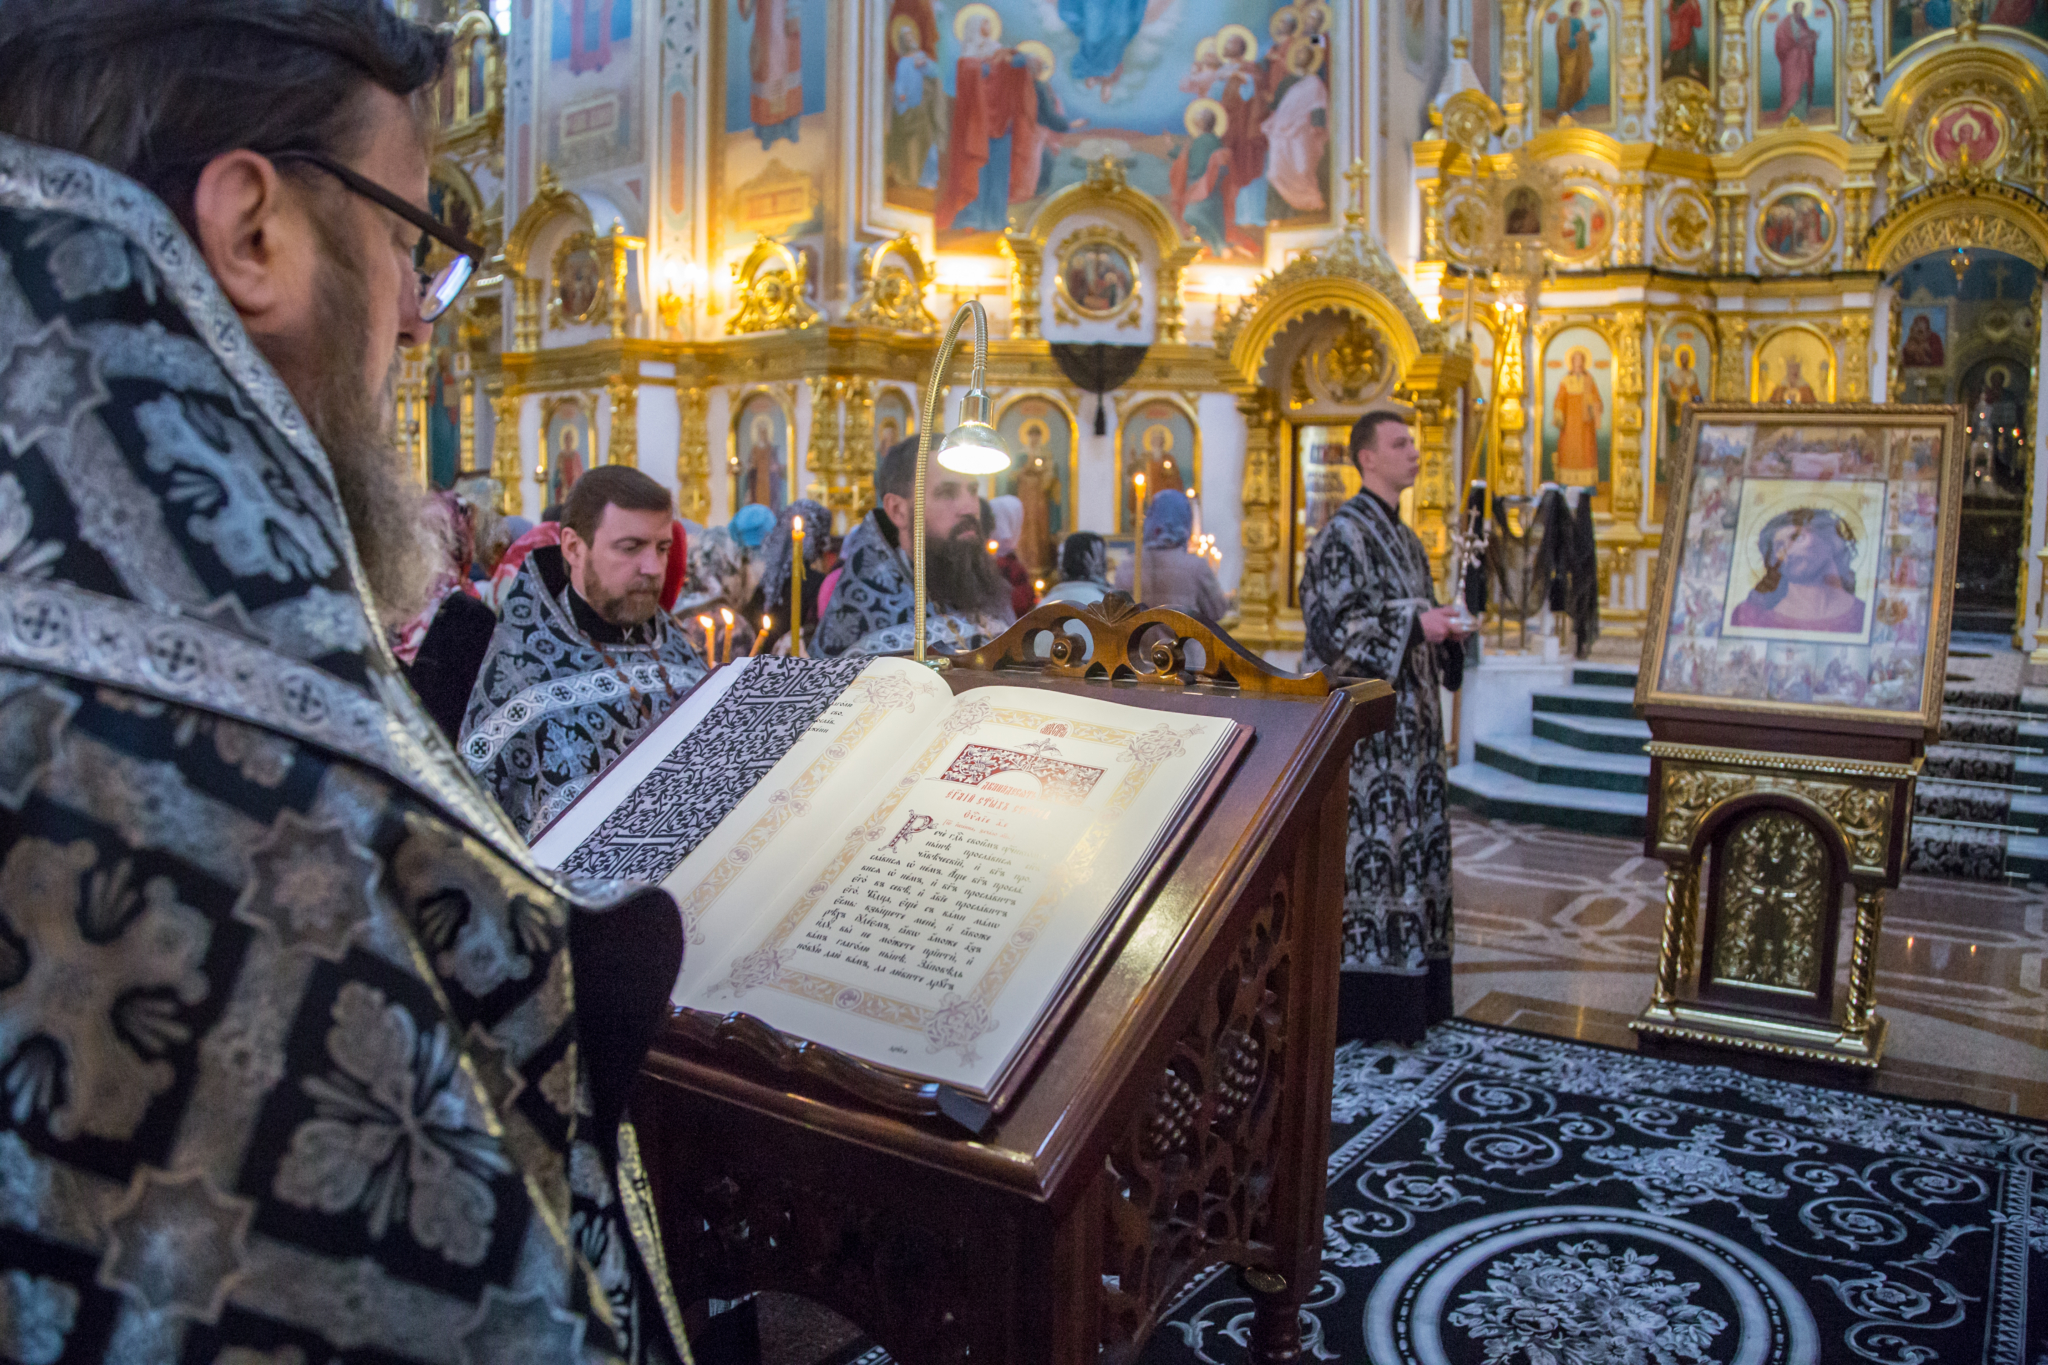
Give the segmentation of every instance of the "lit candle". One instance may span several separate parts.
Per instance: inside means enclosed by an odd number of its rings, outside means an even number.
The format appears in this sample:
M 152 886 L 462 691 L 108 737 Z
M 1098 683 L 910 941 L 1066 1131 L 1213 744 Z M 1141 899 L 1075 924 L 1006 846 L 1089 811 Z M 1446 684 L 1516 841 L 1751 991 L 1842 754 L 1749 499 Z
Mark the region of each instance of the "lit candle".
M 772 629 L 772 615 L 764 615 L 761 620 L 761 625 L 750 652 L 752 655 L 759 656 L 764 652 Z
M 733 630 L 737 619 L 729 609 L 720 607 L 720 615 L 724 629 L 724 642 L 719 661 L 722 665 L 731 663 L 733 656 Z
M 700 614 L 697 619 L 704 632 L 704 656 L 708 666 L 716 663 L 716 658 L 714 646 L 714 624 L 712 616 Z
M 792 532 L 793 560 L 791 586 L 791 619 L 790 624 L 791 656 L 804 657 L 801 629 L 801 606 L 803 591 L 803 575 L 804 561 L 803 546 L 805 535 L 803 519 L 800 515 L 793 517 Z
M 999 554 L 999 541 L 992 539 L 986 543 L 988 552 L 993 558 Z
M 1142 555 L 1145 527 L 1145 494 L 1146 476 L 1141 471 L 1135 477 L 1137 512 L 1137 532 L 1134 550 L 1134 578 L 1132 595 L 1134 600 L 1142 605 Z

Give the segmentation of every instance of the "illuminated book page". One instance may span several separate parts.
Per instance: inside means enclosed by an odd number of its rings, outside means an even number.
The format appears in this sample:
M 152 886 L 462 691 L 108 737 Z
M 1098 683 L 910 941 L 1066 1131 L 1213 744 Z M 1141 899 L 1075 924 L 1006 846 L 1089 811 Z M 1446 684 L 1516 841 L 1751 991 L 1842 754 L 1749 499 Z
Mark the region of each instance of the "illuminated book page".
M 684 919 L 687 947 L 675 994 L 678 1000 L 726 955 L 724 946 L 760 921 L 770 909 L 793 900 L 821 860 L 822 851 L 839 843 L 926 735 L 935 728 L 953 703 L 949 688 L 932 670 L 898 658 L 876 658 L 662 884 L 676 897 Z
M 719 955 L 718 934 L 678 983 L 676 1003 L 716 1012 L 745 1011 L 782 1030 L 871 1060 L 987 1094 L 1111 911 L 1118 906 L 1237 728 L 1230 720 L 1162 713 L 1049 691 L 997 687 L 969 690 L 936 715 L 919 711 L 919 739 L 842 822 L 803 821 L 780 836 L 810 851 L 772 892 L 746 868 L 723 895 L 754 907 L 757 919 Z M 686 876 L 696 856 L 668 883 L 679 899 L 701 892 Z
M 737 919 L 736 932 L 794 893 L 793 881 L 827 836 L 852 823 L 885 772 L 902 761 L 951 704 L 950 690 L 929 670 L 898 659 L 879 658 L 845 671 L 855 676 L 795 711 L 794 724 L 815 711 L 815 719 L 791 740 L 786 733 L 772 742 L 789 744 L 771 766 L 727 772 L 738 749 L 733 724 L 767 730 L 792 719 L 769 699 L 736 718 L 719 705 L 734 688 L 745 691 L 748 666 L 720 668 L 688 701 L 604 775 L 533 847 L 540 862 L 563 870 L 661 881 L 677 896 L 686 924 L 685 976 L 708 956 L 723 920 Z M 666 839 L 685 831 L 684 851 L 659 857 Z M 683 784 L 696 794 L 692 802 L 674 795 Z M 687 768 L 691 783 L 676 783 L 678 768 Z M 603 856 L 596 867 L 584 868 L 595 849 Z

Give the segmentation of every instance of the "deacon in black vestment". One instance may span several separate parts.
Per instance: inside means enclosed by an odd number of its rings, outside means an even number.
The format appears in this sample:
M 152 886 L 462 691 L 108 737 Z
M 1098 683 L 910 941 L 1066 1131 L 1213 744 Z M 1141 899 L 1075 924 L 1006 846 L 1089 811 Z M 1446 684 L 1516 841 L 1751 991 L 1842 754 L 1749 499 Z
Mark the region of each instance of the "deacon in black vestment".
M 625 465 L 594 468 L 577 480 L 563 505 L 560 546 L 540 546 L 529 555 L 504 593 L 499 622 L 472 692 L 461 738 L 463 756 L 530 839 L 704 678 L 707 665 L 680 625 L 660 609 L 659 597 L 674 530 L 669 492 L 646 475 Z
M 422 500 L 390 439 L 387 376 L 399 350 L 430 338 L 413 252 L 428 216 L 428 149 L 409 100 L 440 76 L 447 40 L 371 0 L 10 0 L 0 14 L 0 646 L 0 1356 L 37 1361 L 677 1362 L 682 1330 L 624 1101 L 680 961 L 679 917 L 666 893 L 562 880 L 541 869 L 406 686 L 384 632 L 420 612 L 434 564 L 418 543 Z
M 1350 452 L 1362 475 L 1363 489 L 1339 508 L 1308 548 L 1301 588 L 1306 647 L 1302 667 L 1349 679 L 1382 678 L 1396 689 L 1396 714 L 1391 728 L 1360 743 L 1354 753 L 1350 782 L 1339 1036 L 1417 1042 L 1428 1026 L 1451 1015 L 1451 848 L 1447 815 L 1440 686 L 1457 687 L 1463 663 L 1450 608 L 1435 605 L 1428 553 L 1397 513 L 1400 494 L 1416 480 L 1420 456 L 1406 423 L 1393 413 L 1375 412 L 1360 418 L 1351 431 Z

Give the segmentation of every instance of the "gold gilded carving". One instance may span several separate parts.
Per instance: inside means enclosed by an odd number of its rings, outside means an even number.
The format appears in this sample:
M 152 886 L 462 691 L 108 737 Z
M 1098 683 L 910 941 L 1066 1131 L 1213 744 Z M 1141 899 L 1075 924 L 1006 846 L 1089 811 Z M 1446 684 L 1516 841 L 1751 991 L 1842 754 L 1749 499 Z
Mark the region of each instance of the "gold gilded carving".
M 1354 315 L 1348 317 L 1340 330 L 1335 330 L 1304 347 L 1302 358 L 1307 389 L 1317 403 L 1338 406 L 1355 406 L 1382 396 L 1392 380 L 1390 359 L 1383 339 L 1368 323 Z
M 1673 1007 L 1691 974 L 1690 954 L 1695 935 L 1697 869 L 1689 864 L 1675 863 L 1667 866 L 1665 889 L 1666 910 L 1662 930 L 1658 972 L 1653 989 L 1652 1010 L 1667 1011 Z
M 1785 810 L 1763 810 L 1740 821 L 1723 842 L 1724 868 L 1717 881 L 1718 899 L 1712 959 L 1714 979 L 1813 995 L 1819 986 L 1822 937 L 1827 921 L 1828 855 L 1819 835 L 1808 821 Z
M 1500 59 L 1501 87 L 1501 105 L 1506 121 L 1503 143 L 1510 148 L 1519 147 L 1524 140 L 1529 99 L 1529 42 L 1527 31 L 1527 0 L 1502 0 L 1501 54 Z
M 1493 278 L 1496 381 L 1494 388 L 1500 435 L 1499 456 L 1492 471 L 1495 482 L 1490 485 L 1498 494 L 1521 495 L 1527 487 L 1523 434 L 1527 424 L 1525 355 L 1527 311 L 1535 288 L 1535 278 L 1497 273 Z
M 505 392 L 504 382 L 501 378 L 493 381 L 487 390 L 492 409 L 492 450 L 491 473 L 501 488 L 498 511 L 503 515 L 517 515 L 521 509 L 521 468 L 519 430 L 521 401 L 519 395 Z
M 1845 402 L 1858 403 L 1867 402 L 1870 365 L 1871 318 L 1865 313 L 1846 313 L 1841 325 L 1838 347 L 1841 357 L 1841 378 Z
M 1177 343 L 1183 340 L 1181 275 L 1200 250 L 1200 242 L 1182 238 L 1179 226 L 1154 199 L 1130 187 L 1121 161 L 1108 154 L 1090 163 L 1086 178 L 1045 198 L 1023 229 L 1006 232 L 999 247 L 1012 263 L 1012 335 L 1025 338 L 1038 337 L 1042 264 L 1046 247 L 1061 222 L 1077 213 L 1112 213 L 1130 220 L 1152 237 L 1156 252 L 1156 336 L 1161 342 Z M 1134 272 L 1138 257 L 1133 248 Z
M 1985 184 L 1973 187 L 1955 186 L 1915 196 L 1889 213 L 1871 229 L 1866 268 L 1892 273 L 1924 255 L 1948 253 L 1957 247 L 1999 251 L 2022 258 L 2039 269 L 2048 268 L 2048 224 L 2042 223 L 2029 195 L 2002 185 Z
M 1641 457 L 1644 377 L 1642 341 L 1647 311 L 1644 305 L 1618 307 L 1611 316 L 1602 319 L 1598 329 L 1609 339 L 1614 359 L 1613 379 L 1615 407 L 1613 422 L 1614 445 L 1611 488 L 1612 510 L 1616 515 L 1630 518 L 1642 508 Z
M 805 260 L 766 236 L 761 236 L 744 260 L 733 268 L 738 308 L 725 327 L 729 336 L 779 330 L 800 330 L 816 324 L 819 315 L 805 297 L 807 266 Z
M 1423 233 L 1421 260 L 1438 262 L 1444 258 L 1440 187 L 1436 180 L 1424 180 L 1417 184 L 1421 202 Z
M 1716 394 L 1739 395 L 1748 393 L 1748 378 L 1745 341 L 1749 326 L 1745 318 L 1717 315 L 1714 320 L 1718 343 L 1716 352 L 1719 371 L 1715 386 Z
M 874 423 L 874 393 L 867 381 L 851 380 L 847 383 L 845 399 L 845 428 L 839 483 L 828 492 L 827 504 L 841 519 L 841 525 L 850 526 L 865 514 L 872 499 L 872 483 L 876 457 Z
M 538 351 L 541 326 L 541 300 L 545 281 L 520 275 L 514 277 L 514 337 L 513 350 L 521 352 Z
M 1242 499 L 1241 541 L 1244 549 L 1244 563 L 1239 592 L 1240 634 L 1255 641 L 1274 637 L 1280 599 L 1275 590 L 1280 542 L 1281 467 L 1270 390 L 1260 389 L 1238 394 L 1237 405 L 1247 430 Z
M 840 376 L 814 375 L 809 378 L 811 398 L 809 437 L 804 463 L 811 482 L 805 493 L 831 507 L 834 494 L 842 488 L 842 438 L 839 401 L 848 388 L 848 381 Z
M 1657 141 L 1665 146 L 1710 155 L 1715 150 L 1717 133 L 1713 93 L 1702 83 L 1687 77 L 1673 77 L 1660 82 L 1658 96 Z
M 637 381 L 633 375 L 613 377 L 607 387 L 611 412 L 610 431 L 605 463 L 638 468 L 637 433 Z
M 1878 66 L 1872 13 L 1876 0 L 1848 0 L 1848 39 L 1845 51 L 1844 70 L 1846 107 L 1852 116 L 1851 129 L 1856 126 L 1853 116 L 1872 109 L 1878 77 Z M 1884 10 L 1889 23 L 1890 8 L 1888 4 Z
M 1445 328 L 1430 320 L 1406 282 L 1378 242 L 1364 230 L 1361 211 L 1346 212 L 1347 225 L 1323 252 L 1305 251 L 1278 270 L 1265 275 L 1216 330 L 1216 350 L 1229 355 L 1240 332 L 1273 299 L 1297 285 L 1326 280 L 1346 280 L 1365 285 L 1395 308 L 1423 351 L 1442 351 L 1447 345 Z
M 1760 770 L 1731 770 L 1700 767 L 1665 759 L 1657 836 L 1661 848 L 1674 852 L 1689 850 L 1699 824 L 1711 811 L 1735 797 L 1772 791 L 1796 796 L 1821 809 L 1834 821 L 1845 841 L 1855 869 L 1883 872 L 1889 851 L 1894 779 L 1884 778 L 1863 782 L 1821 779 Z
M 1697 262 L 1711 248 L 1714 223 L 1712 208 L 1698 190 L 1687 186 L 1672 191 L 1666 202 L 1658 228 L 1659 240 L 1666 254 L 1679 263 Z
M 1718 0 L 1721 51 L 1716 70 L 1719 79 L 1718 106 L 1720 116 L 1719 147 L 1724 152 L 1737 150 L 1746 140 L 1747 89 L 1749 73 L 1748 44 L 1744 0 Z
M 1618 59 L 1618 89 L 1620 97 L 1620 134 L 1625 141 L 1641 137 L 1648 94 L 1649 47 L 1644 6 L 1628 5 L 1622 8 L 1622 19 L 1616 52 Z
M 846 317 L 852 323 L 921 334 L 936 332 L 937 320 L 924 304 L 932 276 L 912 235 L 906 233 L 886 244 L 864 248 L 859 259 L 860 291 Z
M 708 522 L 710 505 L 710 454 L 708 430 L 708 396 L 702 388 L 695 386 L 677 388 L 680 424 L 677 466 L 679 509 L 684 518 L 702 525 Z
M 1884 909 L 1884 888 L 1860 888 L 1856 896 L 1857 912 L 1853 933 L 1847 995 L 1844 1012 L 1844 1033 L 1859 1041 L 1867 1039 L 1875 1028 L 1875 962 Z

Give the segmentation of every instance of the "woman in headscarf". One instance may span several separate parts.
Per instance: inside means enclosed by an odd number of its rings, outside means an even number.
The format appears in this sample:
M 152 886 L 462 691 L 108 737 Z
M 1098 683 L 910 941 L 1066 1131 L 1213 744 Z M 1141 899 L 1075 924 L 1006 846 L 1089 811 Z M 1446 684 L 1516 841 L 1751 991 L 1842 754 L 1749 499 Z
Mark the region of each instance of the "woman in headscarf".
M 996 567 L 1009 585 L 1012 610 L 1019 618 L 1031 610 L 1037 599 L 1029 572 L 1016 552 L 1024 520 L 1024 508 L 1021 498 L 1014 495 L 1002 495 L 991 500 L 989 506 L 993 523 L 992 538 L 996 545 Z
M 468 576 L 475 549 L 475 533 L 471 507 L 455 492 L 445 491 L 434 494 L 429 504 L 435 523 L 433 530 L 446 546 L 447 562 L 434 581 L 422 611 L 393 634 L 393 649 L 407 678 L 434 720 L 452 742 L 457 739 L 467 702 L 497 622 L 492 610 L 479 600 Z
M 1172 607 L 1214 623 L 1225 613 L 1227 603 L 1209 560 L 1187 548 L 1193 532 L 1193 507 L 1185 492 L 1168 488 L 1152 497 L 1145 516 L 1142 553 L 1142 605 Z M 1117 588 L 1132 593 L 1135 562 L 1125 564 L 1118 573 Z
M 747 603 L 745 615 L 750 627 L 757 627 L 764 615 L 773 620 L 762 652 L 793 653 L 792 649 L 777 647 L 788 635 L 792 601 L 794 520 L 801 516 L 805 530 L 801 630 L 808 651 L 819 621 L 819 595 L 828 569 L 827 558 L 831 540 L 832 513 L 819 502 L 809 499 L 799 499 L 785 506 L 765 539 L 764 564 L 759 586 Z
M 1055 602 L 1084 606 L 1100 602 L 1108 591 L 1107 542 L 1095 532 L 1077 531 L 1066 537 L 1061 549 L 1061 581 L 1047 591 L 1040 603 Z

